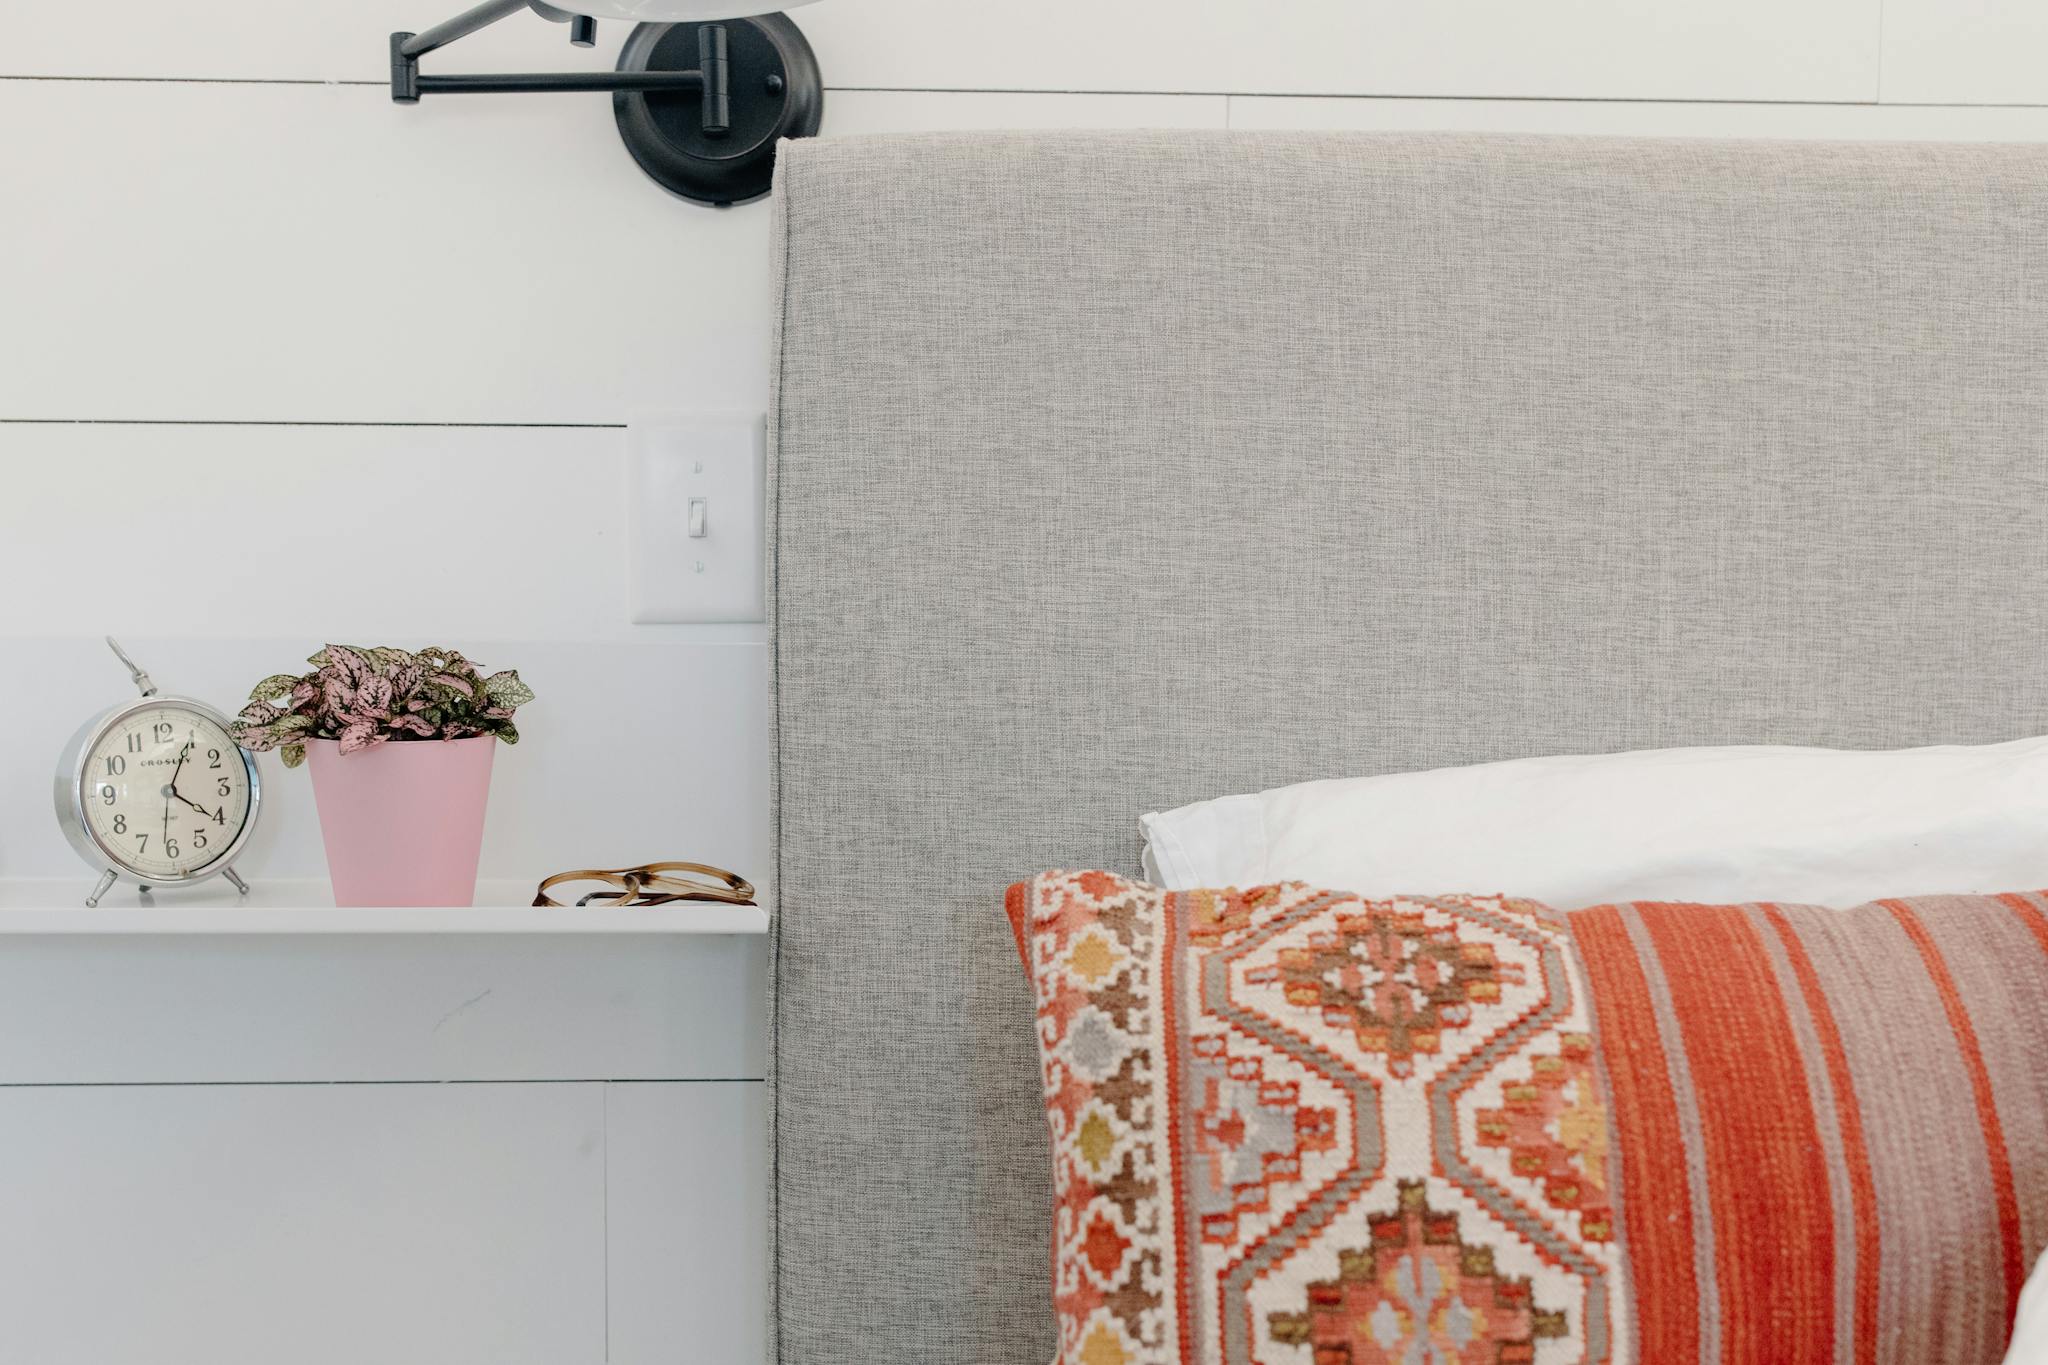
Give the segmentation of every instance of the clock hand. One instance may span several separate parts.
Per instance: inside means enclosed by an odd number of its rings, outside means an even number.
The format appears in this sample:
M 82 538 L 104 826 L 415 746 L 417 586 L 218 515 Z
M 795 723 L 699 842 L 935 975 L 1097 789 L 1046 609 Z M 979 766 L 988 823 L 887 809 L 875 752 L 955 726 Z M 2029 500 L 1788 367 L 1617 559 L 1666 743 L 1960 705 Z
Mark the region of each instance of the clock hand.
M 217 813 L 210 810 L 203 805 L 192 800 L 176 789 L 175 784 L 176 773 L 174 772 L 172 784 L 169 789 L 169 794 L 200 813 L 204 816 L 213 817 Z
M 165 797 L 163 823 L 163 836 L 164 844 L 167 848 L 169 844 L 168 826 L 171 810 L 171 799 L 176 795 L 175 784 L 177 777 L 193 746 L 192 741 L 188 741 L 181 749 L 174 771 L 164 789 Z

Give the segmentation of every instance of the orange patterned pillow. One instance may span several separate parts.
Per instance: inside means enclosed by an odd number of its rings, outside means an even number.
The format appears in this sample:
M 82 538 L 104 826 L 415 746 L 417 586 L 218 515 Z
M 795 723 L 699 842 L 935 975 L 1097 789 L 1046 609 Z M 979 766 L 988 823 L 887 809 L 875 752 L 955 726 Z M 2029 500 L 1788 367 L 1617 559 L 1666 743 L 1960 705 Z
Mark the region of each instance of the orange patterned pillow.
M 2028 1265 L 2048 1239 L 2048 899 L 1941 897 L 1840 909 L 1637 905 L 1571 912 L 1495 897 L 1367 899 L 1295 885 L 1171 893 L 1099 872 L 1052 872 L 1010 889 L 1007 908 L 1032 979 L 1054 1164 L 1054 1298 L 1062 1365 L 1433 1365 L 1588 1362 L 1759 1365 L 1996 1365 Z

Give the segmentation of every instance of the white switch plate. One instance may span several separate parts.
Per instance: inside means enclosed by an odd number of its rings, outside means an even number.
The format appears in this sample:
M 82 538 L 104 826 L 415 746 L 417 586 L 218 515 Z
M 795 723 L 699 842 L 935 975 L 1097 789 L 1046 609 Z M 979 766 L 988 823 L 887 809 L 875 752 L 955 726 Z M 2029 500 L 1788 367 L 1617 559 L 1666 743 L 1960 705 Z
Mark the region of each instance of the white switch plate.
M 701 622 L 748 622 L 764 620 L 765 420 L 758 414 L 666 414 L 629 423 L 630 611 L 634 623 Z M 702 499 L 702 536 L 690 536 L 692 501 Z

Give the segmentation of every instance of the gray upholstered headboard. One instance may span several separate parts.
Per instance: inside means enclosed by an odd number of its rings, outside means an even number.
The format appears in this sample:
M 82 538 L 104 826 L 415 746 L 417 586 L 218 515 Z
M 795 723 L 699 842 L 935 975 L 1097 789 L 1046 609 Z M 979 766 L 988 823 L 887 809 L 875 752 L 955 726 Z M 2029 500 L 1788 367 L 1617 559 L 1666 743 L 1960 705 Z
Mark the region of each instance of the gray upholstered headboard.
M 1740 740 L 1866 745 L 2007 739 L 2048 726 L 2048 148 L 1316 136 L 1148 134 L 830 140 L 788 147 L 779 179 L 782 295 L 773 487 L 779 936 L 774 1042 L 780 1359 L 788 1365 L 1043 1365 L 1052 1353 L 1046 1258 L 1049 1178 L 1026 991 L 1000 906 L 1005 883 L 1052 865 L 1135 869 L 1141 811 L 1303 779 L 1544 753 Z

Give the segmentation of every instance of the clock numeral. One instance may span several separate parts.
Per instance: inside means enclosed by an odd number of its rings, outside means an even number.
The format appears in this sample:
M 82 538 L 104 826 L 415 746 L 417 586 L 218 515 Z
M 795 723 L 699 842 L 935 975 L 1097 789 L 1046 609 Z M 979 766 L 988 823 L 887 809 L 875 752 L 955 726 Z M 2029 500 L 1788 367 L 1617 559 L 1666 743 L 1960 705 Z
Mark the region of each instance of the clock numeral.
M 192 842 L 195 849 L 203 850 L 208 847 L 208 837 L 202 828 L 193 830 L 192 837 Z
M 107 756 L 105 761 L 108 775 L 119 775 L 125 772 L 125 757 L 118 755 Z
M 174 728 L 169 722 L 158 722 L 153 727 L 153 736 L 156 743 L 166 743 L 173 737 Z
M 114 833 L 118 835 L 127 833 L 127 822 L 124 814 L 118 814 L 114 817 L 113 828 Z
M 164 848 L 165 856 L 172 859 L 176 859 L 179 855 L 179 849 L 174 839 L 167 838 L 164 842 Z
M 224 806 L 214 814 L 214 823 L 224 827 Z
M 138 854 L 146 854 L 147 841 L 149 837 L 146 833 L 136 835 L 138 842 Z
M 140 732 L 132 732 L 127 735 L 127 751 L 131 753 L 140 753 L 143 749 L 143 740 Z
M 98 790 L 104 805 L 111 806 L 115 803 L 116 797 L 115 788 L 110 784 L 103 784 Z
M 216 770 L 221 769 L 221 757 L 219 749 L 208 749 L 209 761 L 209 768 Z
M 230 795 L 232 790 L 230 782 L 227 778 L 223 777 L 218 780 L 218 785 L 217 796 L 226 797 Z

